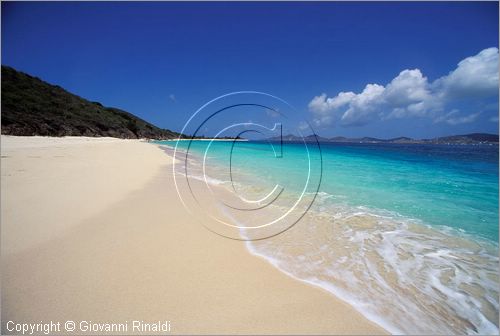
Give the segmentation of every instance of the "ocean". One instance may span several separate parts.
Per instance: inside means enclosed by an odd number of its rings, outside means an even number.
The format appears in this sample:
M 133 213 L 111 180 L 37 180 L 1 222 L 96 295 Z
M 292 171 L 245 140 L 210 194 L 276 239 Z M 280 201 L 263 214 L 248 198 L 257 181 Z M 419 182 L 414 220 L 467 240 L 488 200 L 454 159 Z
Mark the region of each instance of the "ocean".
M 352 305 L 365 316 L 392 333 L 436 333 L 499 334 L 498 183 L 498 145 L 373 144 L 359 143 L 321 143 L 319 147 L 313 144 L 295 143 L 240 142 L 178 141 L 177 146 L 178 155 L 188 150 L 192 177 L 203 180 L 203 159 L 208 183 L 230 188 L 246 199 L 260 200 L 278 185 L 280 201 L 274 203 L 277 213 L 285 213 L 299 198 L 307 200 L 296 208 L 304 215 L 286 231 L 266 239 L 245 241 L 249 252 L 265 259 L 290 276 L 326 290 Z M 177 142 L 159 141 L 171 149 Z M 182 169 L 175 173 L 186 175 L 187 169 Z

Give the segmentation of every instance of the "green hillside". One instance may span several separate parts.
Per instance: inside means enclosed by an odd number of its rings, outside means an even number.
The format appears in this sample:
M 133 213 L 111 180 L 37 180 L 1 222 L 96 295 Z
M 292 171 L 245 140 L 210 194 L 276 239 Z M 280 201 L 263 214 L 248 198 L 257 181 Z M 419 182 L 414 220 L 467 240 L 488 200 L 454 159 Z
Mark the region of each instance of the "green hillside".
M 123 110 L 103 106 L 97 102 L 92 102 L 70 93 L 59 86 L 49 84 L 37 78 L 21 72 L 7 66 L 2 66 L 1 91 L 1 133 L 11 135 L 73 136 L 87 136 L 96 137 L 105 136 L 121 138 L 146 138 L 165 139 L 178 137 L 179 133 L 159 128 Z

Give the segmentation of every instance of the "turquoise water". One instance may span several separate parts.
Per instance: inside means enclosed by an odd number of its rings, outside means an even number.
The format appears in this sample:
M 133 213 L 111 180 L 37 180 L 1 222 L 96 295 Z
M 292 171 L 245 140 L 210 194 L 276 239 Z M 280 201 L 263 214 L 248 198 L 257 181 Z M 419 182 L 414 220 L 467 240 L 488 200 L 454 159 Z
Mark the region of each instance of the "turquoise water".
M 337 144 L 321 143 L 323 173 L 320 191 L 342 198 L 351 205 L 359 205 L 392 211 L 434 225 L 443 225 L 464 230 L 491 240 L 498 242 L 498 146 L 446 145 L 350 144 Z M 304 153 L 304 144 L 285 143 L 283 147 L 283 158 L 276 158 L 268 143 L 252 142 L 240 142 L 235 144 L 232 161 L 233 169 L 258 174 L 262 183 L 286 185 L 291 192 L 302 188 L 308 172 L 308 157 Z M 213 142 L 210 146 L 209 157 L 228 168 L 231 142 Z M 193 142 L 191 149 L 200 154 L 206 150 L 207 142 Z M 318 160 L 316 146 L 310 146 L 311 159 Z M 312 165 L 312 173 L 319 173 L 319 164 L 316 160 Z M 189 142 L 180 142 L 179 148 L 186 148 Z M 280 144 L 275 143 L 275 148 L 278 152 Z
M 207 173 L 216 183 L 228 187 L 250 199 L 258 199 L 270 191 L 277 184 L 284 189 L 283 198 L 304 193 L 308 198 L 317 195 L 309 212 L 294 229 L 267 240 L 246 243 L 250 252 L 265 258 L 279 269 L 296 279 L 321 287 L 348 302 L 367 317 L 393 333 L 437 333 L 498 334 L 499 293 L 498 226 L 498 146 L 477 145 L 321 144 L 320 149 L 315 146 L 298 143 L 273 144 L 276 153 L 283 156 L 277 157 L 268 142 L 236 142 L 231 155 L 232 142 L 212 142 L 206 154 Z M 201 160 L 209 143 L 204 141 L 178 143 L 178 151 L 188 150 Z M 176 143 L 162 142 L 171 146 Z
M 323 145 L 325 176 L 321 190 L 344 196 L 353 204 L 385 209 L 413 218 L 419 219 L 428 224 L 449 226 L 482 236 L 498 242 L 498 146 L 492 146 L 386 145 Z

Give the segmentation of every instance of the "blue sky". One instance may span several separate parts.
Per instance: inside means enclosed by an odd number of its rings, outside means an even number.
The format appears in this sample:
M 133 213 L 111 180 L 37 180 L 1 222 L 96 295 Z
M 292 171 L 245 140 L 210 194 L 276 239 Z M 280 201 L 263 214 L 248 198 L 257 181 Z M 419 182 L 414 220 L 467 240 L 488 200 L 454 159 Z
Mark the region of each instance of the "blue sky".
M 2 63 L 36 76 L 90 100 L 129 111 L 159 126 L 179 131 L 192 113 L 209 100 L 225 93 L 243 90 L 256 90 L 279 96 L 294 106 L 297 114 L 293 119 L 310 121 L 319 135 L 369 136 L 384 137 L 409 136 L 419 138 L 474 132 L 498 132 L 498 2 L 346 3 L 297 3 L 164 3 L 153 2 L 145 3 L 118 2 L 104 3 L 11 3 L 2 2 Z

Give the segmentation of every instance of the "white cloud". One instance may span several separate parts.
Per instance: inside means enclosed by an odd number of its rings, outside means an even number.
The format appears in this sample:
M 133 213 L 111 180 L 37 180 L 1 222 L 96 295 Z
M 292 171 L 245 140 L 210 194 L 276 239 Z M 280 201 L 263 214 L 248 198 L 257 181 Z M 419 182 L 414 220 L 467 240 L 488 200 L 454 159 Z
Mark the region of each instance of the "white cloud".
M 272 118 L 278 118 L 280 115 L 281 114 L 277 111 L 279 110 L 265 109 L 265 111 L 267 115 L 268 116 Z
M 342 122 L 346 124 L 351 124 L 353 125 L 362 124 L 369 120 L 373 113 L 383 101 L 383 95 L 386 89 L 382 86 L 377 84 L 368 84 L 362 92 L 354 97 L 352 99 L 349 103 L 349 107 L 343 114 L 341 118 Z
M 443 98 L 472 97 L 479 97 L 488 96 L 492 94 L 498 93 L 499 74 L 498 63 L 498 48 L 489 48 L 483 50 L 477 55 L 466 58 L 459 63 L 457 68 L 446 76 L 436 80 L 433 84 L 436 90 L 443 94 Z
M 415 69 L 413 70 L 405 70 L 403 71 L 387 85 L 385 92 L 385 99 L 391 106 L 398 107 L 404 107 L 421 102 L 428 99 L 430 95 L 428 88 L 428 82 L 419 69 Z
M 454 110 L 443 115 L 435 119 L 434 123 L 444 122 L 450 125 L 454 125 L 470 123 L 474 122 L 481 114 L 481 112 L 478 112 L 474 113 L 464 116 L 460 116 L 459 114 L 459 110 L 454 109 Z
M 480 113 L 474 113 L 463 116 L 458 115 L 458 111 L 445 113 L 446 107 L 463 100 L 480 99 L 498 95 L 498 48 L 488 48 L 475 55 L 462 60 L 452 72 L 430 83 L 419 69 L 404 70 L 389 83 L 385 86 L 378 84 L 368 84 L 361 93 L 347 92 L 341 92 L 335 96 L 330 98 L 325 94 L 313 98 L 309 104 L 309 109 L 313 115 L 313 121 L 316 126 L 324 126 L 329 125 L 338 120 L 344 125 L 363 125 L 375 119 L 382 119 L 416 117 L 429 117 L 446 122 L 452 125 L 472 122 L 476 120 Z
M 338 108 L 347 104 L 357 95 L 352 92 L 340 92 L 336 97 L 332 98 L 327 98 L 326 92 L 321 95 L 314 97 L 312 101 L 309 104 L 309 108 L 316 111 L 321 113 L 326 112 L 332 109 Z
M 338 95 L 332 98 L 327 98 L 327 96 L 324 92 L 322 95 L 314 97 L 309 104 L 309 109 L 315 112 L 314 124 L 318 126 L 330 124 L 333 120 L 333 116 L 331 115 L 331 111 L 339 108 L 349 103 L 357 95 L 353 92 L 340 92 Z
M 299 121 L 298 128 L 301 132 L 302 131 L 310 129 L 310 127 L 305 121 L 301 121 L 300 123 Z

